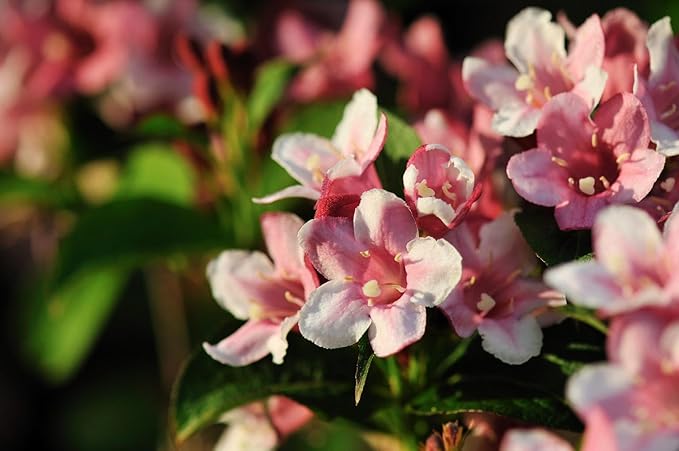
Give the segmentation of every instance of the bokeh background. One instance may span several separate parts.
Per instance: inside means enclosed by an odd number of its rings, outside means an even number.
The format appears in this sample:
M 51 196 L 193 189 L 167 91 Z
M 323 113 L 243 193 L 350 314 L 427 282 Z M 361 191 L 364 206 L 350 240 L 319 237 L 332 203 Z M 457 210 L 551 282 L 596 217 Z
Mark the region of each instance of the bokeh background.
M 167 410 L 173 381 L 188 353 L 223 326 L 228 317 L 210 297 L 203 274 L 204 260 L 182 260 L 154 263 L 133 272 L 102 320 L 104 324 L 87 356 L 67 378 L 54 377 L 41 371 L 23 350 L 30 335 L 41 332 L 27 329 L 26 315 L 30 315 L 32 298 L 40 295 L 41 273 L 54 250 L 56 239 L 71 220 L 67 215 L 54 215 L 38 207 L 3 203 L 0 207 L 0 307 L 2 322 L 0 329 L 0 449 L 87 450 L 121 450 L 174 449 L 169 430 Z M 491 37 L 502 39 L 507 21 L 525 6 L 540 6 L 553 12 L 564 11 L 574 23 L 580 23 L 592 13 L 603 14 L 614 7 L 626 6 L 650 23 L 668 14 L 679 24 L 679 3 L 668 0 L 633 2 L 594 0 L 586 2 L 545 1 L 537 2 L 467 0 L 437 1 L 396 0 L 382 3 L 405 26 L 424 14 L 436 15 L 443 25 L 449 52 L 460 59 L 475 45 Z M 80 98 L 69 102 L 67 113 L 72 128 L 69 158 L 74 168 L 101 159 L 121 160 L 137 138 L 134 132 L 116 131 L 92 114 L 91 105 Z M 260 32 L 274 6 L 282 6 L 282 1 L 211 1 L 241 23 L 249 36 Z M 206 449 L 219 432 L 218 426 L 184 445 L 182 449 Z M 86 311 L 77 321 L 66 326 L 69 334 L 86 329 L 93 319 Z M 327 0 L 323 7 L 340 14 L 346 5 L 341 0 Z M 318 445 L 322 449 L 333 449 L 322 437 Z M 138 225 L 143 228 L 147 218 L 141 217 Z M 377 89 L 390 95 L 389 86 Z M 165 177 L 159 165 L 157 177 Z M 346 441 L 334 449 L 346 449 Z

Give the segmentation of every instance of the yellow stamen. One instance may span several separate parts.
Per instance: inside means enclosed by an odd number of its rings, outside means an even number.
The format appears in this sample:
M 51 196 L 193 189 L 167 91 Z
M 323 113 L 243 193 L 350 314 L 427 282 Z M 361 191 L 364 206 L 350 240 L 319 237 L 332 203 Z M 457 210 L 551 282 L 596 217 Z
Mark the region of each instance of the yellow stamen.
M 617 157 L 616 162 L 619 165 L 623 163 L 628 160 L 631 156 L 631 154 L 629 153 L 623 153 Z
M 361 256 L 365 258 L 369 258 L 370 256 L 371 255 L 369 250 L 364 250 L 359 252 Z
M 397 253 L 394 257 L 394 261 L 399 262 L 403 261 L 402 260 L 402 255 L 401 253 Z
M 402 294 L 403 293 L 407 290 L 406 289 L 400 285 L 395 283 L 387 283 L 389 284 L 384 284 L 384 286 L 387 286 L 394 289 L 400 293 Z
M 491 296 L 486 293 L 481 293 L 480 297 L 480 301 L 477 304 L 477 308 L 481 311 L 485 313 L 486 313 L 492 309 L 496 304 L 496 302 Z
M 672 177 L 669 177 L 660 183 L 660 187 L 666 192 L 671 192 L 675 185 L 676 181 L 676 179 Z
M 579 179 L 578 183 L 578 187 L 581 192 L 587 195 L 593 195 L 595 192 L 594 185 L 596 180 L 590 176 L 583 178 Z
M 417 192 L 420 197 L 431 197 L 435 195 L 435 191 L 427 186 L 427 182 L 426 179 L 425 179 L 420 182 L 416 184 L 416 188 Z
M 551 90 L 549 86 L 545 86 L 543 90 L 544 97 L 545 97 L 548 102 L 552 97 Z
M 531 89 L 533 86 L 533 80 L 529 74 L 522 74 L 516 79 L 515 84 L 515 89 L 519 91 L 525 91 Z
M 593 133 L 591 139 L 591 144 L 593 148 L 596 148 L 598 143 L 598 137 L 596 133 Z
M 677 105 L 673 103 L 669 109 L 664 112 L 660 115 L 660 119 L 663 120 L 667 119 L 677 112 Z
M 284 296 L 286 301 L 296 305 L 301 306 L 300 307 L 304 305 L 304 302 L 299 298 L 293 295 L 290 291 L 285 291 Z
M 449 190 L 453 187 L 450 183 L 451 182 L 446 181 L 442 187 L 442 190 L 445 196 L 451 200 L 451 201 L 456 202 L 457 200 L 457 195 Z
M 552 156 L 551 159 L 551 161 L 558 165 L 562 167 L 568 167 L 568 163 L 566 160 L 556 157 Z
M 574 185 L 575 183 L 574 179 L 572 178 L 574 177 L 570 177 L 566 180 L 568 180 L 569 185 Z
M 610 183 L 605 176 L 600 176 L 599 179 L 606 190 L 610 188 Z
M 670 89 L 674 86 L 676 85 L 676 81 L 673 80 L 669 82 L 664 84 L 659 85 L 659 90 L 664 92 Z
M 362 288 L 362 292 L 366 297 L 370 298 L 374 298 L 378 297 L 381 293 L 381 289 L 377 280 L 373 279 L 364 284 Z

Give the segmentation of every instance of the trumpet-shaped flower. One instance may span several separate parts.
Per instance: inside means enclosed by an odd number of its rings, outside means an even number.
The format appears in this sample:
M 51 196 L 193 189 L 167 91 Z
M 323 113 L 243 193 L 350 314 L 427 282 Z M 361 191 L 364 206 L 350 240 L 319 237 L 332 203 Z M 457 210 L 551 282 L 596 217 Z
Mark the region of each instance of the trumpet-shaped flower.
M 297 242 L 297 234 L 303 223 L 297 216 L 285 213 L 267 213 L 261 217 L 261 225 L 268 250 L 273 262 L 263 253 L 234 250 L 225 251 L 208 265 L 207 272 L 213 295 L 219 304 L 239 319 L 248 320 L 241 328 L 215 345 L 204 343 L 203 347 L 210 356 L 219 362 L 233 366 L 247 365 L 271 353 L 275 363 L 281 363 L 287 349 L 287 333 L 297 325 L 299 311 L 312 290 L 318 286 L 318 280 L 314 271 L 305 262 L 304 256 Z
M 650 74 L 647 81 L 638 75 L 635 81 L 635 93 L 642 101 L 648 113 L 650 121 L 652 138 L 657 146 L 657 150 L 667 156 L 679 155 L 679 51 L 676 46 L 669 17 L 665 17 L 652 25 L 648 31 L 647 44 L 650 56 Z
M 363 89 L 356 92 L 345 108 L 343 118 L 337 127 L 331 140 L 313 134 L 297 133 L 281 135 L 274 143 L 271 157 L 301 184 L 292 186 L 270 195 L 254 200 L 260 203 L 268 203 L 290 197 L 301 197 L 317 200 L 320 196 L 322 184 L 326 176 L 335 179 L 345 177 L 370 176 L 366 171 L 382 150 L 386 137 L 387 129 L 386 116 L 382 113 L 378 122 L 377 98 L 367 90 Z M 379 186 L 378 177 L 369 177 L 371 182 Z
M 679 309 L 679 277 L 675 274 L 679 263 L 679 206 L 675 208 L 665 225 L 663 238 L 654 220 L 642 210 L 627 206 L 612 206 L 600 213 L 593 228 L 593 245 L 596 259 L 585 262 L 571 262 L 548 270 L 545 274 L 545 279 L 548 284 L 564 292 L 573 303 L 596 309 L 606 315 L 613 315 L 646 307 L 657 307 Z
M 418 224 L 431 235 L 441 235 L 461 220 L 481 192 L 474 190 L 475 182 L 474 174 L 463 159 L 452 155 L 448 149 L 440 145 L 434 144 L 428 144 L 418 148 L 409 160 L 403 176 L 404 191 L 405 197 L 410 207 L 418 216 Z
M 661 154 L 649 148 L 649 131 L 648 122 L 644 108 L 632 94 L 620 93 L 598 107 L 594 120 L 589 117 L 589 106 L 575 94 L 567 93 L 555 97 L 544 109 L 537 130 L 537 148 L 512 156 L 507 165 L 507 174 L 518 194 L 530 202 L 544 206 L 555 206 L 555 216 L 560 229 L 580 229 L 592 227 L 596 213 L 609 204 L 620 203 L 638 203 L 649 193 L 664 167 L 665 159 Z
M 328 216 L 312 220 L 303 226 L 299 234 L 300 243 L 313 264 L 328 281 L 313 292 L 301 311 L 299 324 L 302 335 L 319 346 L 326 348 L 338 348 L 355 344 L 367 330 L 374 353 L 381 357 L 393 354 L 421 338 L 425 331 L 426 319 L 425 307 L 441 304 L 458 282 L 461 274 L 461 256 L 450 243 L 430 237 L 420 238 L 415 220 L 404 201 L 384 190 L 374 189 L 362 194 L 360 202 L 352 218 Z
M 538 266 L 534 254 L 521 235 L 513 220 L 513 214 L 505 214 L 483 225 L 476 236 L 464 223 L 444 236 L 461 252 L 463 260 L 463 279 L 440 307 L 451 322 L 457 334 L 463 337 L 470 336 L 477 328 L 483 340 L 482 345 L 484 349 L 506 363 L 519 364 L 539 354 L 542 346 L 542 332 L 536 315 L 554 302 L 561 302 L 563 297 L 537 280 L 527 277 Z
M 566 396 L 585 423 L 586 427 L 582 449 L 586 451 L 612 450 L 627 451 L 641 450 L 660 451 L 679 449 L 679 326 L 679 318 L 667 312 L 646 310 L 616 317 L 611 325 L 607 346 L 610 363 L 585 366 L 568 381 Z
M 567 55 L 564 44 L 565 32 L 560 26 L 551 22 L 551 13 L 537 8 L 526 8 L 508 23 L 505 42 L 505 54 L 514 66 L 493 64 L 481 58 L 468 57 L 464 60 L 462 72 L 465 85 L 472 96 L 496 111 L 493 121 L 493 128 L 502 135 L 517 137 L 527 136 L 533 133 L 546 103 L 555 95 L 565 92 L 572 92 L 581 97 L 590 110 L 598 103 L 606 81 L 606 74 L 601 68 L 604 55 L 604 36 L 598 16 L 593 15 L 578 29 Z

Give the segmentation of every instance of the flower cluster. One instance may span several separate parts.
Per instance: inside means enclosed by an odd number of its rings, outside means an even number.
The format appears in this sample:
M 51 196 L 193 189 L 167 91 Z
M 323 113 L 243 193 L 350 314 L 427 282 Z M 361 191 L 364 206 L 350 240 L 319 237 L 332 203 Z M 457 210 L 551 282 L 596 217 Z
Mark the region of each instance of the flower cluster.
M 679 206 L 670 213 L 679 196 L 675 155 L 679 154 L 678 84 L 679 52 L 667 17 L 648 27 L 631 12 L 620 8 L 601 18 L 595 14 L 576 27 L 563 15 L 554 23 L 548 11 L 527 7 L 508 23 L 504 46 L 490 42 L 459 63 L 448 56 L 439 24 L 431 17 L 416 21 L 404 36 L 374 36 L 386 18 L 370 1 L 354 1 L 338 34 L 328 34 L 320 49 L 310 37 L 322 32 L 292 13 L 281 19 L 281 29 L 290 32 L 281 42 L 288 57 L 311 62 L 292 84 L 291 96 L 316 99 L 344 86 L 373 82 L 364 72 L 381 45 L 380 63 L 400 80 L 399 95 L 423 144 L 410 150 L 401 176 L 403 189 L 388 191 L 376 165 L 391 134 L 389 116 L 379 109 L 376 97 L 366 89 L 355 91 L 331 139 L 304 132 L 280 135 L 273 144 L 272 158 L 300 183 L 255 201 L 268 204 L 290 196 L 315 200 L 316 217 L 307 222 L 285 213 L 264 215 L 261 225 L 274 266 L 261 252 L 225 251 L 207 269 L 215 299 L 235 316 L 249 322 L 215 346 L 205 344 L 206 351 L 217 360 L 232 365 L 246 365 L 270 353 L 278 364 L 286 353 L 286 335 L 293 330 L 322 348 L 348 347 L 366 336 L 377 358 L 399 354 L 426 334 L 427 308 L 440 308 L 458 338 L 480 334 L 483 349 L 507 364 L 521 364 L 541 353 L 543 328 L 563 320 L 558 308 L 570 303 L 592 309 L 611 323 L 607 341 L 608 363 L 585 367 L 570 379 L 566 397 L 586 424 L 584 450 L 679 448 L 679 341 L 679 280 L 672 271 L 679 263 Z M 540 262 L 515 222 L 517 199 L 506 195 L 511 186 L 524 201 L 554 209 L 555 224 L 564 232 L 593 228 L 594 259 L 548 268 L 542 280 Z M 570 445 L 542 431 L 513 431 L 504 438 L 503 449 L 569 449 Z M 363 26 L 372 30 L 361 53 L 352 54 L 346 50 Z M 657 226 L 664 221 L 664 238 Z

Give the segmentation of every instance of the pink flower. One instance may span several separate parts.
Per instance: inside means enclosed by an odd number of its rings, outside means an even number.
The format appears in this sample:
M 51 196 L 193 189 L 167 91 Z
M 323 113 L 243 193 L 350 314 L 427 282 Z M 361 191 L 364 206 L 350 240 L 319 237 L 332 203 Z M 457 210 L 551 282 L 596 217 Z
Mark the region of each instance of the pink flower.
M 319 198 L 322 185 L 326 175 L 334 180 L 346 177 L 367 177 L 366 183 L 374 187 L 381 187 L 377 174 L 369 168 L 381 151 L 386 138 L 387 129 L 386 116 L 382 113 L 378 124 L 377 98 L 367 90 L 363 89 L 356 92 L 345 108 L 343 118 L 337 127 L 331 140 L 316 135 L 305 133 L 286 134 L 277 138 L 273 145 L 272 158 L 284 168 L 294 178 L 301 183 L 284 189 L 279 192 L 254 200 L 259 203 L 268 203 L 290 197 L 302 197 L 315 200 Z
M 352 219 L 343 217 L 325 217 L 312 220 L 303 226 L 299 234 L 300 243 L 313 264 L 328 281 L 313 292 L 300 313 L 300 331 L 305 338 L 324 348 L 339 348 L 355 344 L 367 330 L 374 353 L 381 357 L 393 354 L 421 338 L 425 331 L 426 319 L 425 307 L 437 305 L 443 301 L 457 283 L 461 274 L 460 255 L 447 241 L 419 237 L 416 222 L 404 201 L 386 191 L 374 189 L 364 193 Z
M 607 349 L 610 363 L 586 366 L 569 379 L 566 396 L 586 424 L 582 451 L 634 451 L 639 450 L 660 451 L 679 450 L 679 317 L 658 310 L 637 312 L 615 318 L 610 328 Z
M 658 151 L 667 156 L 679 155 L 679 87 L 677 83 L 679 76 L 679 52 L 675 44 L 669 17 L 665 17 L 652 25 L 648 32 L 647 44 L 650 55 L 650 74 L 647 81 L 637 76 L 634 92 L 642 101 L 648 113 L 650 122 L 652 139 L 656 144 Z
M 646 307 L 657 307 L 679 309 L 679 278 L 676 273 L 679 261 L 679 207 L 675 207 L 674 212 L 665 224 L 664 237 L 660 233 L 654 220 L 642 210 L 627 206 L 612 206 L 599 213 L 593 229 L 593 245 L 596 259 L 585 262 L 571 262 L 548 270 L 545 274 L 545 281 L 550 285 L 564 292 L 573 303 L 596 309 L 602 314 L 613 315 Z
M 417 213 L 417 220 L 420 227 L 432 236 L 440 236 L 462 220 L 480 194 L 479 190 L 474 191 L 475 183 L 474 173 L 461 158 L 452 155 L 448 149 L 440 145 L 434 144 L 427 144 L 419 147 L 409 159 L 403 176 L 404 192 L 406 200 L 412 211 Z
M 326 33 L 320 40 L 320 31 L 307 23 L 297 15 L 287 15 L 278 34 L 283 37 L 283 49 L 294 61 L 303 61 L 309 63 L 293 81 L 290 90 L 291 97 L 300 101 L 310 101 L 322 98 L 341 96 L 356 89 L 373 86 L 372 63 L 381 45 L 379 35 L 384 13 L 378 1 L 370 0 L 352 0 L 349 4 L 342 27 L 337 34 Z
M 271 396 L 265 400 L 252 403 L 228 412 L 221 417 L 220 421 L 227 424 L 227 427 L 215 446 L 215 451 L 273 451 L 285 439 L 308 423 L 313 417 L 313 412 L 304 406 L 284 396 Z
M 609 204 L 639 202 L 649 193 L 664 167 L 665 158 L 657 152 L 649 148 L 649 128 L 645 111 L 638 100 L 632 95 L 627 93 L 618 94 L 599 107 L 593 121 L 589 116 L 590 107 L 578 95 L 567 93 L 555 97 L 544 108 L 537 129 L 537 148 L 512 156 L 507 165 L 507 174 L 518 194 L 530 202 L 544 206 L 555 206 L 555 216 L 561 230 L 591 228 L 596 213 Z
M 500 451 L 573 451 L 574 449 L 570 444 L 559 437 L 543 429 L 512 429 L 505 434 L 500 445 Z M 602 449 L 599 451 L 606 451 Z
M 524 240 L 513 220 L 513 215 L 507 213 L 492 221 L 484 224 L 476 235 L 464 223 L 445 236 L 462 255 L 463 263 L 462 280 L 440 306 L 452 324 L 457 334 L 465 338 L 478 330 L 483 340 L 482 344 L 484 349 L 506 363 L 519 364 L 539 354 L 542 344 L 542 333 L 537 316 L 550 305 L 562 302 L 562 296 L 554 292 L 537 280 L 528 277 L 538 266 L 533 252 Z
M 564 45 L 565 33 L 560 26 L 551 22 L 551 13 L 537 8 L 526 8 L 508 23 L 505 43 L 505 54 L 514 66 L 494 64 L 480 58 L 468 57 L 464 60 L 462 72 L 465 85 L 472 96 L 496 111 L 493 121 L 493 128 L 502 135 L 517 137 L 528 136 L 534 132 L 544 106 L 555 95 L 565 92 L 572 92 L 580 96 L 590 110 L 598 103 L 605 84 L 606 74 L 601 69 L 604 53 L 604 36 L 598 16 L 592 15 L 578 30 L 567 55 Z
M 262 253 L 233 250 L 225 251 L 208 265 L 207 272 L 213 295 L 219 304 L 239 319 L 248 320 L 241 328 L 215 345 L 203 344 L 205 351 L 215 360 L 233 366 L 247 365 L 271 353 L 275 363 L 281 364 L 287 349 L 286 335 L 297 323 L 300 309 L 312 290 L 318 286 L 318 280 L 314 271 L 306 265 L 303 254 L 297 243 L 297 234 L 303 223 L 297 216 L 286 213 L 267 213 L 260 218 L 265 241 L 273 262 Z
M 638 206 L 648 212 L 654 219 L 659 220 L 670 214 L 673 207 L 679 200 L 679 161 L 673 161 L 677 159 L 669 159 L 663 172 L 657 181 L 649 194 Z

